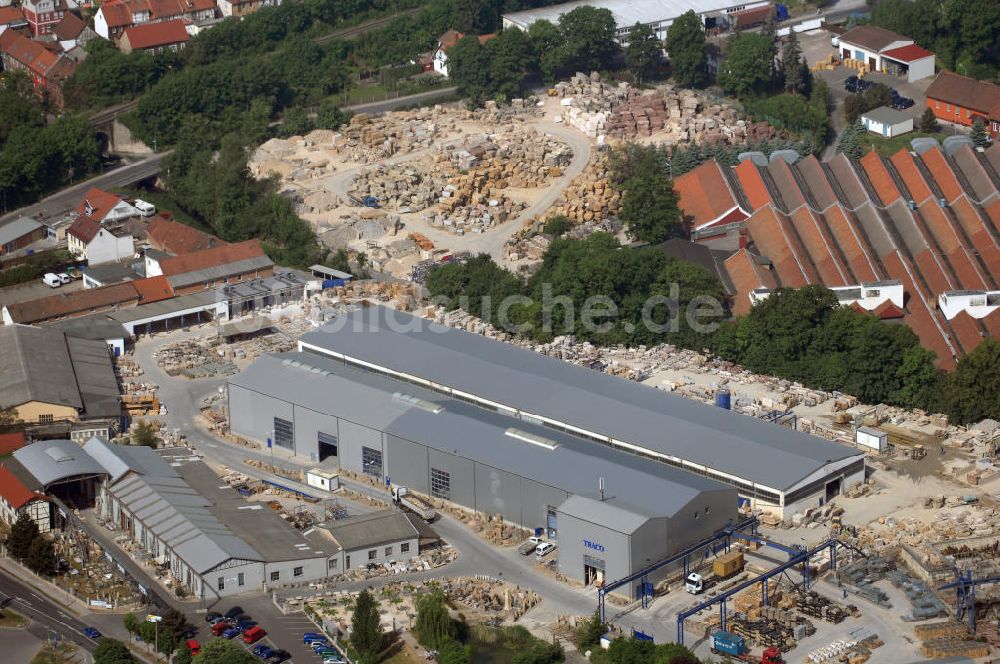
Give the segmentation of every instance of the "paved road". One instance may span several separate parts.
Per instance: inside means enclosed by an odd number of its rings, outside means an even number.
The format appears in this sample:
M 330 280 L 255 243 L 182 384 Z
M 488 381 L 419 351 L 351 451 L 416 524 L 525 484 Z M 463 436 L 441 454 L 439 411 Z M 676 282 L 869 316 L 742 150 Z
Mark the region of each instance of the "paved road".
M 160 172 L 162 160 L 171 153 L 169 151 L 151 155 L 139 161 L 112 170 L 66 188 L 35 204 L 19 209 L 0 217 L 0 224 L 20 216 L 39 217 L 46 218 L 58 216 L 74 208 L 86 192 L 92 187 L 107 189 L 126 186 L 153 176 Z
M 453 96 L 457 93 L 457 87 L 453 86 L 379 101 L 355 104 L 342 107 L 342 109 L 357 113 L 378 114 L 405 107 L 423 105 Z
M 49 638 L 50 633 L 58 634 L 62 640 L 71 642 L 92 653 L 97 644 L 81 632 L 86 625 L 63 608 L 12 576 L 5 569 L 0 569 L 0 595 L 5 599 L 9 597 L 15 598 L 10 608 L 32 620 L 27 630 L 33 635 L 43 641 Z

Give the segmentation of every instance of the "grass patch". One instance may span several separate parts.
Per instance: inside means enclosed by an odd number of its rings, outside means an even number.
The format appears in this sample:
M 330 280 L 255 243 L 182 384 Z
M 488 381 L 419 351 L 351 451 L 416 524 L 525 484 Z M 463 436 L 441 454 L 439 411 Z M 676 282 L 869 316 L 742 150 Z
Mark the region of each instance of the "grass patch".
M 927 133 L 913 132 L 890 138 L 883 137 L 868 131 L 863 138 L 863 143 L 866 148 L 871 147 L 881 156 L 886 157 L 890 157 L 901 149 L 905 148 L 910 149 L 910 141 L 915 138 L 928 137 L 936 139 L 940 142 L 944 139 L 946 135 L 940 132 L 936 133 Z
M 28 624 L 28 619 L 13 610 L 5 609 L 0 614 L 0 627 L 5 628 L 22 628 Z
M 128 197 L 141 199 L 154 205 L 158 214 L 165 212 L 169 213 L 171 219 L 182 222 L 197 229 L 214 234 L 212 230 L 186 213 L 172 196 L 168 193 L 157 190 L 131 189 L 116 189 L 115 192 Z
M 72 661 L 77 650 L 75 646 L 69 645 L 62 643 L 54 653 L 49 644 L 44 645 L 40 651 L 32 659 L 30 664 L 66 664 Z

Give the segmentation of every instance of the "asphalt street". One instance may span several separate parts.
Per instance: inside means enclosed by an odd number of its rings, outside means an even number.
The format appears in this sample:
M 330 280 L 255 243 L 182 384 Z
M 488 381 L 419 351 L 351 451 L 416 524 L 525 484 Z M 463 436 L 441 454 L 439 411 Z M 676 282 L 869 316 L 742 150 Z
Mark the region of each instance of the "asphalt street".
M 13 599 L 10 607 L 15 611 L 29 618 L 32 622 L 26 629 L 30 633 L 42 641 L 46 641 L 53 635 L 58 635 L 60 639 L 74 644 L 92 653 L 97 644 L 83 634 L 83 629 L 88 626 L 72 615 L 64 608 L 15 578 L 4 569 L 0 569 L 0 600 Z

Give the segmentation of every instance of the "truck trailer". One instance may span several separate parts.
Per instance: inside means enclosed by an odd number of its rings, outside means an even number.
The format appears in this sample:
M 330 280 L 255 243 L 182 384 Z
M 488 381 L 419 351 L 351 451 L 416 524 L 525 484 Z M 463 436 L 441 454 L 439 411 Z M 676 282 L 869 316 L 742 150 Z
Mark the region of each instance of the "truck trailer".
M 737 660 L 747 662 L 753 662 L 761 664 L 783 664 L 781 653 L 777 648 L 771 647 L 765 649 L 759 660 L 751 654 L 744 638 L 727 631 L 720 630 L 712 633 L 712 653 L 726 655 Z
M 422 499 L 409 492 L 407 486 L 392 486 L 392 496 L 393 500 L 397 505 L 414 513 L 429 523 L 437 517 L 436 511 L 432 506 Z

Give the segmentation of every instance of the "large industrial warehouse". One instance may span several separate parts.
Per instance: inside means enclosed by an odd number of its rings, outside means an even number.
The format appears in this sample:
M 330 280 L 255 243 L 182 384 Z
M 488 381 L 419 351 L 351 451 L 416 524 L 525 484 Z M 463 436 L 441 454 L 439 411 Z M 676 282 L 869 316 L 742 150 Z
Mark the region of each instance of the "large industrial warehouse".
M 559 543 L 559 565 L 565 576 L 583 581 L 624 576 L 737 520 L 738 495 L 756 506 L 787 514 L 822 503 L 864 478 L 864 457 L 858 451 L 537 354 L 533 352 L 382 307 L 360 307 L 302 338 L 299 352 L 265 356 L 229 382 L 231 432 L 257 441 L 272 438 L 275 445 L 292 453 L 371 476 L 483 512 L 496 513 L 527 528 L 544 527 Z

